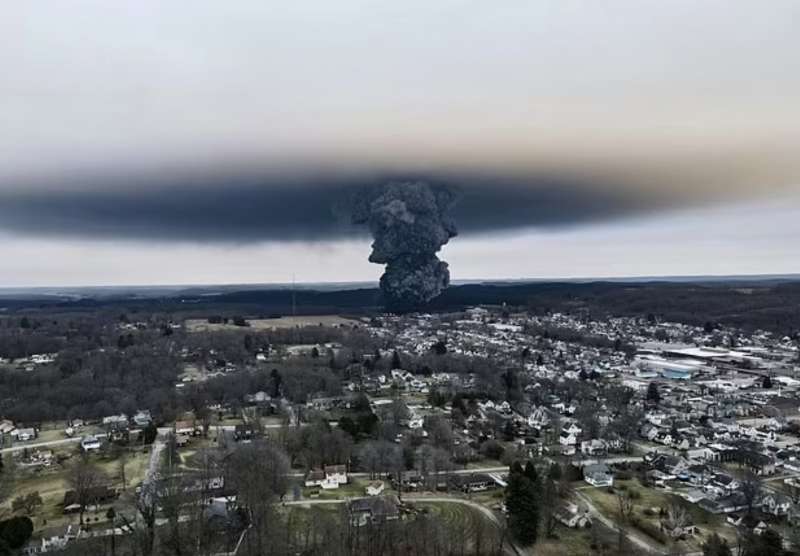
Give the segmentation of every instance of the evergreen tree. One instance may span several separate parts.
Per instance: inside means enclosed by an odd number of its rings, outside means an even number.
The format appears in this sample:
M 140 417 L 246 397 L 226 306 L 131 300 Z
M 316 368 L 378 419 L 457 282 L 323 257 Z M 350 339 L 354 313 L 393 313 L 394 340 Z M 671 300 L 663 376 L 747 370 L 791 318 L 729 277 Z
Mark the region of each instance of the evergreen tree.
M 508 523 L 510 532 L 522 545 L 529 546 L 537 541 L 540 512 L 540 484 L 537 470 L 532 463 L 528 462 L 524 470 L 518 462 L 512 465 L 506 492 L 506 506 L 508 513 Z
M 33 524 L 30 518 L 23 516 L 17 516 L 6 520 L 0 521 L 0 546 L 4 545 L 8 548 L 14 550 L 20 549 L 31 538 L 33 531 Z M 12 553 L 11 551 L 6 553 Z
M 532 461 L 527 461 L 524 471 L 525 476 L 533 483 L 538 486 L 539 482 L 539 476 L 538 471 Z
M 742 554 L 749 556 L 780 556 L 784 554 L 783 545 L 783 540 L 780 534 L 772 529 L 767 529 L 760 535 L 751 533 L 746 536 L 744 541 Z
M 657 384 L 655 382 L 651 382 L 648 386 L 647 393 L 647 400 L 657 405 L 661 399 Z
M 720 537 L 718 534 L 714 533 L 702 547 L 704 556 L 731 556 L 732 552 L 726 540 Z

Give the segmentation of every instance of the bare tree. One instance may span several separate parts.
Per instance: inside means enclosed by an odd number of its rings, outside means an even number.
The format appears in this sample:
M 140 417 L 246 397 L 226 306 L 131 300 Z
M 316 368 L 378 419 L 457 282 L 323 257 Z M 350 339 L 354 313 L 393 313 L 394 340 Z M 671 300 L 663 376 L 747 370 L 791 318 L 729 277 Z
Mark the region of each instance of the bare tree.
M 157 512 L 159 505 L 159 494 L 156 482 L 152 480 L 143 482 L 139 496 L 136 497 L 136 509 L 143 522 L 144 528 L 137 528 L 137 538 L 143 556 L 152 556 L 155 542 L 155 525 Z
M 370 479 L 375 479 L 377 473 L 381 471 L 380 466 L 380 457 L 377 445 L 377 442 L 372 441 L 361 444 L 358 453 L 360 464 L 362 469 L 370 474 Z
M 42 506 L 43 502 L 41 497 L 38 491 L 35 491 L 23 496 L 16 497 L 12 502 L 12 510 L 15 511 L 23 510 L 24 514 L 28 516 L 32 515 L 36 508 Z
M 185 492 L 178 475 L 172 472 L 159 484 L 158 491 L 159 506 L 167 523 L 164 529 L 165 535 L 162 540 L 162 545 L 177 556 L 189 553 L 192 549 L 186 545 L 190 542 L 183 533 L 181 519 L 182 515 L 189 517 L 195 517 L 183 512 L 185 506 L 189 500 L 189 494 Z
M 127 490 L 127 481 L 126 470 L 129 457 L 128 452 L 126 448 L 114 443 L 113 448 L 112 457 L 116 458 L 118 471 L 123 490 Z
M 633 498 L 626 492 L 618 491 L 616 495 L 621 520 L 628 522 L 630 520 L 633 514 L 634 506 Z
M 761 478 L 752 472 L 749 471 L 745 473 L 740 482 L 740 491 L 744 497 L 747 508 L 748 515 L 751 515 L 754 507 L 763 490 L 763 482 Z
M 285 453 L 277 446 L 266 441 L 262 441 L 240 446 L 227 461 L 225 472 L 225 484 L 237 492 L 237 504 L 247 512 L 251 526 L 246 538 L 246 547 L 250 554 L 265 555 L 279 553 L 281 549 L 279 540 L 284 538 L 279 534 L 280 520 L 274 507 L 277 500 L 283 497 L 288 487 L 289 460 Z
M 104 486 L 106 482 L 106 478 L 100 469 L 95 465 L 89 461 L 87 457 L 82 457 L 69 468 L 67 476 L 67 482 L 72 490 L 75 494 L 76 503 L 80 505 L 79 514 L 79 519 L 81 526 L 83 525 L 85 511 L 89 504 L 96 501 L 98 489 Z
M 679 534 L 689 523 L 689 517 L 685 508 L 676 504 L 672 504 L 667 509 L 666 514 L 662 520 L 662 527 L 667 530 L 670 534 L 674 534 L 677 530 Z

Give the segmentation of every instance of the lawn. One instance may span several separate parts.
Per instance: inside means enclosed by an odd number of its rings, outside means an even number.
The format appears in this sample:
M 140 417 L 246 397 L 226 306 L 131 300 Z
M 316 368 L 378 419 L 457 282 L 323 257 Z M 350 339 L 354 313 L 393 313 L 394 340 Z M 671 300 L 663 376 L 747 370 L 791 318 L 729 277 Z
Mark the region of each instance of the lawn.
M 337 499 L 357 498 L 366 496 L 366 487 L 367 483 L 359 480 L 351 478 L 349 483 L 345 485 L 341 485 L 338 489 L 325 490 L 318 487 L 302 487 L 302 495 L 304 499 L 311 499 L 312 492 L 318 493 L 316 499 L 326 500 Z
M 10 512 L 11 499 L 37 491 L 42 499 L 43 505 L 35 510 L 31 517 L 34 523 L 35 530 L 54 527 L 65 527 L 69 524 L 78 524 L 78 515 L 64 515 L 62 509 L 65 492 L 69 489 L 68 479 L 69 467 L 77 458 L 77 449 L 64 448 L 54 451 L 56 455 L 69 456 L 62 465 L 54 462 L 50 467 L 42 467 L 34 469 L 27 469 L 17 466 L 14 473 L 14 482 L 12 494 L 3 506 Z M 136 448 L 129 451 L 125 470 L 128 492 L 132 492 L 134 485 L 143 480 L 149 460 L 149 449 Z M 121 490 L 122 484 L 118 460 L 109 454 L 91 454 L 90 459 L 108 479 L 109 485 Z M 109 506 L 105 505 L 95 512 L 86 512 L 87 521 L 100 522 L 105 521 L 105 512 Z M 129 504 L 123 498 L 113 504 L 118 511 L 126 508 Z
M 137 447 L 126 452 L 125 477 L 128 489 L 141 482 L 144 478 L 149 464 L 150 452 L 150 448 L 144 449 Z M 122 477 L 119 460 L 110 456 L 100 456 L 95 460 L 97 464 L 115 487 L 122 488 Z
M 453 533 L 450 536 L 453 542 L 452 549 L 461 546 L 466 547 L 471 551 L 484 552 L 475 545 L 479 543 L 484 550 L 498 542 L 499 527 L 492 522 L 479 510 L 463 504 L 455 503 L 431 502 L 415 502 L 412 507 L 426 514 L 440 519 L 448 530 Z
M 592 527 L 587 529 L 572 529 L 558 525 L 555 531 L 555 539 L 540 539 L 531 552 L 537 556 L 583 556 L 591 554 L 602 554 L 616 550 L 618 543 L 618 534 L 599 523 L 594 523 Z

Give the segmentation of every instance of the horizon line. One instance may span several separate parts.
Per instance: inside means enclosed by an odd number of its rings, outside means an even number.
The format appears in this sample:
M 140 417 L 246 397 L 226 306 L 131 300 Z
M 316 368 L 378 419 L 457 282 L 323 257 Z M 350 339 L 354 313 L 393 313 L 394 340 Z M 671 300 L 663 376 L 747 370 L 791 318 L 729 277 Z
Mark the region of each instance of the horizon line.
M 697 274 L 675 275 L 641 275 L 581 276 L 498 278 L 464 278 L 451 281 L 451 286 L 477 284 L 512 283 L 599 282 L 644 282 L 663 281 L 667 282 L 713 280 L 717 281 L 734 280 L 754 281 L 763 280 L 800 280 L 800 273 L 759 273 L 755 274 Z M 65 290 L 88 289 L 151 289 L 160 288 L 175 289 L 220 287 L 227 288 L 253 288 L 260 287 L 288 289 L 299 287 L 307 290 L 311 286 L 321 286 L 325 287 L 369 285 L 378 288 L 378 280 L 353 280 L 351 281 L 316 281 L 290 282 L 238 282 L 222 283 L 218 282 L 196 283 L 91 284 L 75 285 L 42 285 L 22 286 L 0 285 L 0 291 Z

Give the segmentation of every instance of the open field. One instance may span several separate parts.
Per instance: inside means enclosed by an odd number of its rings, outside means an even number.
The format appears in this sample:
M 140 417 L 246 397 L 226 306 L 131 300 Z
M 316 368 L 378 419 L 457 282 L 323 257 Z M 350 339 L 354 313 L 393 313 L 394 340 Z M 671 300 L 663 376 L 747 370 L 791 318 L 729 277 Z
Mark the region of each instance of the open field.
M 617 548 L 619 541 L 618 533 L 609 529 L 598 522 L 594 522 L 591 528 L 585 529 L 571 529 L 558 524 L 553 539 L 542 539 L 537 542 L 532 552 L 537 556 L 584 556 L 590 554 L 602 554 L 610 552 Z
M 311 315 L 309 316 L 287 316 L 271 319 L 248 319 L 249 327 L 236 326 L 232 322 L 226 323 L 216 323 L 212 324 L 203 319 L 189 319 L 185 321 L 186 329 L 190 332 L 196 332 L 230 330 L 269 330 L 310 326 L 327 326 L 331 327 L 361 325 L 359 321 L 345 318 L 334 315 Z
M 614 520 L 619 519 L 620 509 L 617 493 L 633 494 L 633 515 L 635 519 L 648 524 L 657 531 L 660 527 L 660 510 L 666 510 L 671 506 L 678 506 L 685 509 L 690 523 L 699 529 L 699 534 L 693 538 L 666 545 L 650 535 L 644 530 L 630 526 L 632 530 L 649 539 L 653 544 L 667 548 L 678 548 L 693 551 L 700 550 L 700 546 L 711 533 L 715 532 L 731 540 L 731 530 L 724 526 L 724 518 L 708 513 L 695 504 L 689 504 L 679 497 L 668 492 L 643 486 L 636 480 L 616 481 L 613 492 L 606 488 L 581 488 L 580 492 L 588 497 L 602 514 Z
M 495 523 L 491 522 L 485 514 L 478 509 L 465 504 L 433 502 L 414 502 L 413 507 L 426 514 L 440 518 L 446 528 L 447 533 L 453 541 L 453 548 L 459 547 L 461 553 L 471 553 L 482 554 L 497 546 L 501 532 Z
M 37 491 L 42 499 L 43 505 L 36 509 L 31 516 L 37 530 L 41 527 L 56 528 L 78 523 L 78 514 L 65 515 L 62 510 L 64 495 L 69 488 L 68 478 L 70 467 L 78 457 L 77 449 L 73 450 L 57 450 L 56 453 L 72 456 L 61 464 L 54 462 L 51 466 L 34 469 L 24 469 L 18 466 L 14 471 L 13 495 L 4 505 L 3 509 L 10 512 L 11 499 Z M 134 486 L 143 480 L 149 458 L 149 450 L 131 449 L 126 454 L 125 473 L 128 493 L 133 492 Z M 104 475 L 112 488 L 122 489 L 122 481 L 118 458 L 107 455 L 93 454 L 90 459 Z M 86 521 L 95 522 L 105 521 L 105 512 L 110 504 L 104 504 L 96 510 L 86 512 Z M 121 499 L 112 504 L 118 510 L 124 510 L 130 502 Z

